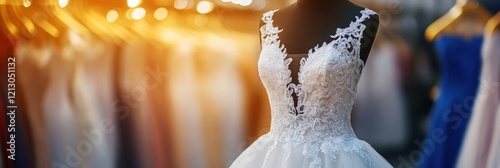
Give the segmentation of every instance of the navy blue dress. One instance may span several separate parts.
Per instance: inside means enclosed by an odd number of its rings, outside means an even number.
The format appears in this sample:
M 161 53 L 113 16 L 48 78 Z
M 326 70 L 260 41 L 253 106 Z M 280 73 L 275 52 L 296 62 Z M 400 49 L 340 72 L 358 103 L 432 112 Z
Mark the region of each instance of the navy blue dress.
M 439 94 L 432 111 L 428 131 L 427 138 L 419 143 L 421 150 L 422 162 L 420 162 L 419 167 L 424 168 L 453 168 L 457 161 L 461 146 L 465 133 L 474 103 L 476 93 L 478 88 L 481 65 L 481 48 L 483 41 L 483 36 L 478 36 L 468 39 L 458 36 L 445 35 L 438 38 L 435 42 L 439 57 L 441 76 L 440 74 Z

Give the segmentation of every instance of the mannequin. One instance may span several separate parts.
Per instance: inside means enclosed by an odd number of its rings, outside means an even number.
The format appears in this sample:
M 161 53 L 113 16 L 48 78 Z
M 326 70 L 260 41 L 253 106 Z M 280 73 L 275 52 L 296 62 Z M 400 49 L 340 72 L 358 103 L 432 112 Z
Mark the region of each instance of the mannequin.
M 334 35 L 337 28 L 347 28 L 352 20 L 353 22 L 356 16 L 360 16 L 359 13 L 363 8 L 347 0 L 298 0 L 295 3 L 276 12 L 274 16 L 274 25 L 283 30 L 279 35 L 281 42 L 285 47 L 290 57 L 299 56 L 306 56 L 309 50 L 319 44 L 332 41 L 330 35 Z M 378 16 L 374 16 L 364 22 L 367 27 L 364 32 L 360 57 L 365 63 L 376 35 L 378 28 L 379 20 Z M 260 26 L 265 24 L 261 21 Z
M 296 0 L 298 1 L 276 12 L 273 17 L 274 22 L 273 25 L 283 30 L 279 35 L 281 43 L 285 46 L 287 54 L 287 58 L 293 58 L 293 60 L 299 60 L 307 56 L 307 53 L 317 45 L 321 46 L 324 42 L 328 43 L 332 41 L 331 35 L 335 35 L 337 28 L 348 28 L 350 23 L 355 21 L 355 18 L 360 16 L 360 12 L 363 8 L 347 0 Z M 360 57 L 365 64 L 369 54 L 377 33 L 379 24 L 379 17 L 376 14 L 363 22 L 366 27 L 363 32 L 363 37 L 361 41 L 361 46 Z M 298 73 L 300 66 L 300 61 L 292 61 L 289 66 L 291 71 L 292 83 L 298 84 Z M 292 94 L 295 104 L 297 101 L 297 96 Z M 261 21 L 259 28 L 265 24 Z
M 266 168 L 285 167 L 289 168 L 334 167 L 342 168 L 359 167 L 387 168 L 393 166 L 366 142 L 357 138 L 351 126 L 351 113 L 356 92 L 364 63 L 372 45 L 378 26 L 378 18 L 373 10 L 359 7 L 345 0 L 298 0 L 298 2 L 280 10 L 273 10 L 263 14 L 260 28 L 262 48 L 258 63 L 259 75 L 268 95 L 269 103 L 271 110 L 271 126 L 268 132 L 261 136 L 239 155 L 229 168 Z M 370 35 L 368 39 L 365 35 Z
M 473 110 L 479 85 L 484 85 L 483 80 L 479 80 L 481 73 L 481 69 L 483 62 L 481 60 L 481 48 L 483 44 L 484 34 L 484 29 L 487 21 L 491 16 L 487 10 L 474 0 L 457 0 L 457 4 L 446 14 L 430 25 L 427 29 L 425 33 L 427 40 L 433 41 L 439 61 L 440 71 L 440 75 L 438 85 L 439 93 L 428 120 L 427 138 L 436 138 L 435 130 L 442 130 L 442 137 L 447 137 L 440 142 L 435 144 L 432 151 L 422 148 L 425 152 L 421 160 L 417 165 L 419 168 L 431 168 L 454 167 L 459 160 L 458 154 L 462 148 L 466 130 L 469 125 L 470 116 L 474 114 Z M 459 119 L 460 122 L 452 121 L 454 118 Z
M 491 14 L 478 3 L 477 4 L 477 0 L 457 0 L 457 3 L 450 11 L 433 23 L 426 29 L 425 36 L 428 41 L 433 41 L 441 35 L 446 34 L 458 35 L 465 38 L 470 38 L 470 37 L 483 35 L 484 27 L 488 21 L 491 16 Z

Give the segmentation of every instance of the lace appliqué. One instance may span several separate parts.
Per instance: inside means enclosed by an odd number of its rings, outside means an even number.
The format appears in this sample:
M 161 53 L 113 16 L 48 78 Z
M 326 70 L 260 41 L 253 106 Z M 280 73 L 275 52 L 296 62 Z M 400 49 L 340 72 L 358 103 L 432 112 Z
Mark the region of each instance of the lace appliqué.
M 262 18 L 264 24 L 260 29 L 262 44 L 262 51 L 259 60 L 259 74 L 267 91 L 271 106 L 272 116 L 271 130 L 266 136 L 276 140 L 269 150 L 273 150 L 280 145 L 286 152 L 286 157 L 290 156 L 291 150 L 303 145 L 303 153 L 305 157 L 311 159 L 310 168 L 321 167 L 322 159 L 318 156 L 322 153 L 334 161 L 339 151 L 355 153 L 365 159 L 367 166 L 371 166 L 371 161 L 368 156 L 367 143 L 356 138 L 352 130 L 350 122 L 350 114 L 354 101 L 354 97 L 364 62 L 359 58 L 362 36 L 366 26 L 361 23 L 376 13 L 368 8 L 360 11 L 361 15 L 346 28 L 338 28 L 331 42 L 316 46 L 309 50 L 307 58 L 301 58 L 298 76 L 299 84 L 291 83 L 292 79 L 289 66 L 293 59 L 287 57 L 286 49 L 279 39 L 279 34 L 283 30 L 274 26 L 272 16 L 277 10 L 270 11 L 264 14 Z M 294 105 L 293 93 L 297 95 L 297 106 Z

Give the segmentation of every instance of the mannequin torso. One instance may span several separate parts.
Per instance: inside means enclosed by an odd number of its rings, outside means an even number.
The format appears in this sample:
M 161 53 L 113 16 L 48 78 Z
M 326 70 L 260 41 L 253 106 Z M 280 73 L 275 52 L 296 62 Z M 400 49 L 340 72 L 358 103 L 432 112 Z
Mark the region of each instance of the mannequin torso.
M 328 43 L 334 40 L 330 35 L 335 35 L 337 28 L 345 28 L 349 27 L 350 23 L 355 21 L 356 16 L 360 17 L 360 13 L 364 8 L 357 5 L 347 0 L 298 0 L 295 3 L 276 12 L 273 16 L 273 25 L 283 30 L 279 35 L 279 39 L 286 49 L 287 58 L 293 58 L 293 60 L 298 60 L 308 56 L 307 53 L 317 45 L 321 46 L 324 42 Z M 361 40 L 360 58 L 365 64 L 376 36 L 379 24 L 379 19 L 377 15 L 373 15 L 368 19 L 362 22 L 366 27 L 363 32 L 363 37 Z M 300 61 L 292 61 L 288 67 L 291 71 L 292 83 L 298 84 L 298 73 L 300 66 Z M 264 24 L 261 20 L 260 26 L 261 28 Z M 293 94 L 294 99 L 297 99 L 295 94 Z

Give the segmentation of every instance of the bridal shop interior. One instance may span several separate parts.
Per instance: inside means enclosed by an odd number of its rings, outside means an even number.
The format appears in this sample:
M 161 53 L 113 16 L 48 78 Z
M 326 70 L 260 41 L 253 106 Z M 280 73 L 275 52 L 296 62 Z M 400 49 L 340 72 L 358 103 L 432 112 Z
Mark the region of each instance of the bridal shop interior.
M 268 96 L 259 76 L 257 65 L 261 48 L 259 26 L 263 13 L 291 5 L 295 0 L 4 0 L 0 0 L 1 103 L 0 136 L 0 167 L 67 168 L 71 167 L 94 168 L 211 168 L 227 167 L 255 140 L 270 130 L 271 114 Z M 498 27 L 500 1 L 496 0 L 352 0 L 352 2 L 376 11 L 380 19 L 379 30 L 366 65 L 363 69 L 351 115 L 352 127 L 357 137 L 367 142 L 395 167 L 500 167 L 500 72 L 498 68 L 500 55 L 500 31 L 490 27 Z

